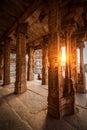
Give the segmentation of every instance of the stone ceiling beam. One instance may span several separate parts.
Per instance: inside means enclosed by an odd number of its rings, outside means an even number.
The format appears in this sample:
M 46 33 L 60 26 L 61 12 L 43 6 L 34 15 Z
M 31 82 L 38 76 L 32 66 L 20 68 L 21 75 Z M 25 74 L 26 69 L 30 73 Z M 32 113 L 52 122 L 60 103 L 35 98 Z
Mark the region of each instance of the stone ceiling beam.
M 25 21 L 28 17 L 32 15 L 35 10 L 39 7 L 39 9 L 42 5 L 42 1 L 40 0 L 37 1 L 38 0 L 35 0 L 35 2 L 29 7 L 28 7 L 21 17 L 20 16 L 18 20 L 17 18 L 17 20 L 11 28 L 6 32 L 4 34 L 1 39 L 2 42 L 2 38 L 3 39 L 9 35 L 18 25 L 18 23 L 21 23 Z

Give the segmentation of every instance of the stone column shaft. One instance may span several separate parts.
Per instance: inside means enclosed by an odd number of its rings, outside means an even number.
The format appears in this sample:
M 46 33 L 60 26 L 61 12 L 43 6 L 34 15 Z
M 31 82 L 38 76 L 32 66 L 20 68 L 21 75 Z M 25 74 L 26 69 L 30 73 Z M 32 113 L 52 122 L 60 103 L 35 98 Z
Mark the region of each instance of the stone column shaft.
M 80 47 L 80 73 L 78 79 L 79 80 L 78 83 L 78 87 L 77 91 L 80 92 L 85 92 L 86 88 L 85 87 L 85 75 L 84 66 L 84 62 L 83 57 L 84 59 L 83 54 L 83 47 L 84 49 L 83 43 Z
M 15 89 L 15 93 L 20 94 L 26 91 L 27 87 L 26 82 L 26 39 L 25 34 L 27 33 L 26 30 L 26 26 L 28 25 L 24 24 L 21 24 L 23 25 L 19 25 L 17 32 L 17 36 L 16 51 L 16 76 Z
M 29 47 L 28 52 L 28 69 L 27 76 L 27 80 L 30 81 L 34 79 L 34 51 L 33 47 Z
M 71 70 L 72 68 L 71 72 L 72 78 L 74 82 L 76 91 L 77 91 L 78 81 L 78 69 L 77 56 L 77 49 L 76 42 L 76 38 L 72 37 L 71 46 L 71 59 L 72 57 L 71 62 Z
M 72 25 L 69 29 L 67 26 L 67 32 L 65 32 L 66 42 L 66 64 L 65 79 L 64 92 L 63 91 L 64 96 L 63 100 L 66 100 L 66 103 L 64 105 L 64 110 L 63 108 L 64 115 L 73 114 L 75 113 L 75 88 L 72 77 L 71 72 L 72 68 L 71 70 L 71 35 L 72 27 L 73 27 Z M 66 110 L 67 108 L 67 112 Z
M 7 38 L 4 45 L 4 85 L 6 85 L 10 84 L 10 38 Z
M 83 53 L 83 46 L 81 46 L 80 49 L 80 72 L 83 76 L 84 74 L 84 66 Z
M 0 81 L 3 81 L 3 56 L 2 51 L 1 49 L 0 56 Z
M 60 102 L 59 88 L 59 84 L 58 71 L 59 73 L 58 68 L 58 54 L 59 50 L 58 52 L 59 42 L 59 36 L 60 26 L 61 26 L 60 24 L 61 20 L 60 16 L 60 12 L 57 4 L 59 4 L 54 2 L 56 1 L 53 1 L 53 4 L 49 12 L 48 19 L 48 24 L 49 30 L 50 36 L 49 34 L 48 50 L 48 58 L 49 62 L 48 75 L 48 113 L 52 116 L 56 118 L 60 118 L 60 104 L 59 106 Z
M 71 90 L 70 86 L 69 82 L 68 82 L 70 78 L 71 80 L 71 59 L 70 61 L 71 55 L 71 33 L 70 35 L 67 31 L 65 35 L 66 35 L 66 64 L 65 77 L 65 88 L 64 95 L 69 96 L 70 94 L 70 88 Z
M 47 85 L 48 83 L 48 43 L 47 45 L 44 41 L 42 48 L 42 54 L 43 52 L 42 59 L 42 85 Z
M 65 86 L 64 95 L 65 97 L 69 97 L 72 96 L 72 98 L 73 98 L 75 94 L 74 90 L 75 90 L 72 78 L 71 71 L 71 33 L 70 32 L 68 33 L 67 31 L 66 36 L 66 65 L 65 78 Z

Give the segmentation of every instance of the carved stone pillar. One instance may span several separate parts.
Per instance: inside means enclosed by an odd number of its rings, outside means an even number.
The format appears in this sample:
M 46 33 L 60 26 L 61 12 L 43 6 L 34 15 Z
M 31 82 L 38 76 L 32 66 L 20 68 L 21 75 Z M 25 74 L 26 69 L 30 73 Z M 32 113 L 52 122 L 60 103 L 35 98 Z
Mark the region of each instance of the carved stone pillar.
M 43 56 L 42 57 L 42 85 L 47 85 L 48 83 L 48 38 L 44 37 L 43 38 L 42 52 Z
M 66 66 L 65 79 L 65 89 L 64 94 L 65 98 L 67 95 L 67 97 L 72 95 L 71 94 L 73 95 L 74 94 L 73 90 L 75 89 L 71 88 L 71 82 L 70 84 L 71 81 L 69 80 L 73 80 L 70 78 L 72 78 L 71 73 L 71 34 L 68 32 L 67 31 L 65 35 L 66 37 Z
M 67 29 L 68 31 L 65 32 L 65 36 L 66 46 L 66 64 L 65 79 L 64 92 L 63 91 L 64 98 L 62 99 L 66 101 L 64 106 L 65 108 L 63 111 L 65 115 L 72 114 L 76 113 L 75 112 L 75 88 L 72 77 L 71 72 L 71 55 L 72 57 L 71 52 L 71 32 L 70 32 L 72 29 L 72 25 L 69 30 L 68 26 Z
M 3 80 L 3 54 L 2 47 L 0 47 L 0 80 L 1 84 Z
M 4 49 L 4 85 L 6 85 L 10 84 L 10 47 L 11 37 L 9 37 L 5 40 Z
M 72 79 L 73 79 L 76 91 L 77 91 L 78 83 L 78 69 L 77 56 L 77 52 L 76 39 L 75 37 L 72 37 L 71 42 L 71 71 Z
M 59 34 L 61 25 L 60 24 L 61 22 L 60 11 L 58 7 L 58 3 L 55 3 L 53 0 L 53 4 L 49 6 L 53 6 L 50 9 L 48 17 L 48 21 L 49 33 L 48 51 L 49 69 L 48 67 L 48 113 L 54 117 L 59 119 L 60 117 L 60 102 L 59 87 L 59 81 L 58 72 L 59 74 L 58 69 L 58 56 L 59 48 L 58 48 L 60 43 L 58 42 L 60 41 L 59 38 Z
M 16 49 L 16 76 L 15 89 L 15 93 L 20 94 L 26 91 L 27 90 L 26 79 L 26 40 L 27 28 L 27 24 L 26 23 L 24 24 L 19 25 L 18 29 L 17 30 L 17 34 Z
M 27 76 L 27 80 L 30 81 L 34 79 L 34 48 L 33 47 L 29 47 L 28 50 L 28 67 Z
M 84 60 L 83 53 L 83 49 L 85 45 L 83 44 L 85 43 L 81 43 L 80 46 L 80 74 L 78 74 L 78 84 L 77 91 L 80 92 L 85 92 L 86 91 L 85 80 L 85 76 L 84 66 L 84 62 L 83 58 Z

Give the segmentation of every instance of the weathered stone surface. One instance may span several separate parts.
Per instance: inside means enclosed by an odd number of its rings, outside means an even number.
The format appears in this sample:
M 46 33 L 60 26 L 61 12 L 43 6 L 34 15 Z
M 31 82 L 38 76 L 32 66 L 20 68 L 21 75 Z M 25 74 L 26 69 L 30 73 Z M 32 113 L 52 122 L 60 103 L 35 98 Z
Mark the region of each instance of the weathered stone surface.
M 25 92 L 27 88 L 26 83 L 26 37 L 25 33 L 27 33 L 27 24 L 22 24 L 20 25 L 19 26 L 17 32 L 17 36 L 16 51 L 16 76 L 15 89 L 15 93 L 19 93 L 18 94 Z
M 44 85 L 41 85 L 41 83 L 32 81 L 33 82 L 28 82 L 28 91 L 24 93 L 19 96 L 13 94 L 14 91 L 13 86 L 12 84 L 7 86 L 4 88 L 0 89 L 0 129 L 3 130 L 10 130 L 8 129 L 17 130 L 38 130 L 54 130 L 52 129 L 61 130 L 78 130 L 78 129 L 82 130 L 87 129 L 87 109 L 82 108 L 83 107 L 78 107 L 79 111 L 75 114 L 74 115 L 66 116 L 62 119 L 60 120 L 56 120 L 47 114 L 47 102 L 46 97 L 47 99 L 47 93 L 48 93 L 46 89 L 44 89 Z M 79 101 L 79 105 L 83 106 L 86 108 L 85 106 L 87 103 L 86 99 L 87 99 L 86 95 L 83 96 L 83 94 L 80 94 L 76 95 L 77 100 L 78 98 L 77 104 Z M 82 105 L 82 102 L 84 102 L 84 105 Z M 48 87 L 46 84 L 46 88 Z M 66 100 L 63 101 L 66 102 Z M 70 101 L 68 100 L 67 100 L 68 102 Z M 31 90 L 33 91 L 30 91 Z
M 77 91 L 80 92 L 85 92 L 86 90 L 86 86 L 85 81 L 86 83 L 85 78 L 84 65 L 84 60 L 83 53 L 84 43 L 80 44 L 80 49 L 79 47 L 80 51 L 80 73 L 78 75 L 78 84 Z
M 58 75 L 59 77 L 58 72 L 59 74 L 58 70 L 59 72 L 58 67 L 58 59 L 59 61 L 58 57 L 59 49 L 58 51 L 59 43 L 59 31 L 61 18 L 59 12 L 59 8 L 57 8 L 57 2 L 54 9 L 53 7 L 52 7 L 49 13 L 48 22 L 49 29 L 50 33 L 49 37 L 48 50 L 48 58 L 49 62 L 48 75 L 48 113 L 51 115 L 56 118 L 60 118 L 60 106 L 59 99 L 60 101 L 59 96 L 59 79 Z
M 4 60 L 3 62 L 4 59 L 3 56 L 3 51 L 1 46 L 0 53 L 0 81 L 3 81 L 3 71 L 4 73 L 3 68 L 4 70 L 3 64 Z
M 30 81 L 34 79 L 34 48 L 33 47 L 29 47 L 28 50 L 28 67 L 27 76 L 27 80 Z
M 48 38 L 44 37 L 43 38 L 42 51 L 42 85 L 47 85 L 48 83 Z
M 76 92 L 77 90 L 78 85 L 77 87 L 78 81 L 78 73 L 77 68 L 78 70 L 78 65 L 77 60 L 78 62 L 77 56 L 77 52 L 76 39 L 77 38 L 73 37 L 71 39 L 71 73 L 73 82 L 75 86 Z
M 4 53 L 4 85 L 6 85 L 10 84 L 10 48 L 11 38 L 9 37 L 6 39 L 5 40 Z
M 0 3 L 0 35 L 1 41 L 11 32 L 10 36 L 14 34 L 14 30 L 17 26 L 17 33 L 16 31 L 17 42 L 16 42 L 15 37 L 9 48 L 7 41 L 4 45 L 3 42 L 0 42 L 0 45 L 3 45 L 5 48 L 5 55 L 4 59 L 5 59 L 4 65 L 5 69 L 4 78 L 4 84 L 9 84 L 10 82 L 10 48 L 15 51 L 16 50 L 17 51 L 16 55 L 17 59 L 16 74 L 15 93 L 20 93 L 25 92 L 27 88 L 26 85 L 26 62 L 25 58 L 27 46 L 26 48 L 26 41 L 29 46 L 33 45 L 35 50 L 36 49 L 41 48 L 42 40 L 44 36 L 49 35 L 48 46 L 48 53 L 47 50 L 47 46 L 44 41 L 43 45 L 42 46 L 43 53 L 42 84 L 47 84 L 47 71 L 50 71 L 49 72 L 48 77 L 49 75 L 48 82 L 48 113 L 53 116 L 57 118 L 59 118 L 65 115 L 74 113 L 75 111 L 75 92 L 74 88 L 76 88 L 78 92 L 84 92 L 85 90 L 84 66 L 83 63 L 83 48 L 80 48 L 80 73 L 81 74 L 77 75 L 77 63 L 76 44 L 77 44 L 75 39 L 71 39 L 71 34 L 76 37 L 78 42 L 80 40 L 82 41 L 87 40 L 87 4 L 86 0 L 81 1 L 77 0 L 72 1 L 68 0 L 69 1 L 55 0 L 38 0 L 38 2 L 35 0 L 29 0 L 31 1 L 26 0 L 25 2 L 21 1 L 16 2 L 13 0 L 9 0 L 9 2 L 5 1 Z M 28 73 L 28 80 L 32 80 L 33 78 L 33 49 L 30 49 L 29 54 L 29 59 L 28 66 L 29 64 Z M 61 53 L 61 49 L 64 44 L 66 48 L 66 62 L 65 79 L 62 74 Z M 0 65 L 0 77 L 2 80 L 2 68 Z M 28 26 L 25 25 L 27 24 L 20 24 L 24 22 L 28 22 Z M 48 63 L 46 54 L 49 58 L 49 65 Z M 15 47 L 15 43 L 18 43 L 16 45 L 16 49 Z M 49 66 L 48 70 L 47 70 L 47 66 Z M 28 30 L 27 32 L 25 31 Z M 27 41 L 26 40 L 27 37 Z

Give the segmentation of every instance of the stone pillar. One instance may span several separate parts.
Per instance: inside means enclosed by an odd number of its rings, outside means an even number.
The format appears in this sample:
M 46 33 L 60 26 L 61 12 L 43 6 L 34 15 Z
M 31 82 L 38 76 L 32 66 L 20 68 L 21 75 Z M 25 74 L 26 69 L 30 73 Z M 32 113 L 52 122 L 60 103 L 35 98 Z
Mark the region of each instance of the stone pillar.
M 43 37 L 43 41 L 42 50 L 42 85 L 47 85 L 48 83 L 48 38 L 47 37 Z
M 4 85 L 6 85 L 10 84 L 10 47 L 11 37 L 9 37 L 5 40 L 4 49 Z
M 85 45 L 83 44 L 85 43 L 81 43 L 80 46 L 80 74 L 78 76 L 78 86 L 77 91 L 80 92 L 85 92 L 86 90 L 86 89 L 85 86 L 86 88 L 85 83 L 85 75 L 84 66 L 84 62 L 83 58 L 84 60 L 83 53 L 83 49 Z
M 72 37 L 71 42 L 71 59 L 72 57 L 71 62 L 71 71 L 72 79 L 73 79 L 76 91 L 77 91 L 78 83 L 78 66 L 77 59 L 78 61 L 77 56 L 77 51 L 76 38 L 74 37 Z
M 65 84 L 64 97 L 69 97 L 74 95 L 74 88 L 72 88 L 73 86 L 72 87 L 73 83 L 73 82 L 71 74 L 71 36 L 70 32 L 66 32 L 65 36 L 66 38 L 66 66 L 65 79 Z M 68 30 L 68 29 L 67 28 L 67 30 Z M 72 84 L 72 85 L 71 86 L 71 84 Z
M 28 50 L 28 67 L 27 76 L 27 80 L 30 81 L 34 79 L 34 48 L 33 47 L 29 47 Z
M 56 2 L 54 1 L 53 0 L 51 5 L 49 5 L 50 9 L 48 16 L 48 20 L 49 34 L 48 50 L 48 58 L 49 62 L 48 73 L 48 114 L 49 114 L 54 117 L 59 119 L 60 117 L 60 102 L 59 87 L 59 81 L 58 72 L 59 74 L 58 69 L 58 60 L 59 48 L 58 48 L 60 43 L 58 42 L 60 41 L 59 38 L 60 29 L 61 25 L 60 26 L 61 22 L 60 11 L 58 7 L 58 3 L 54 3 Z
M 65 36 L 66 46 L 66 65 L 65 78 L 65 82 L 63 94 L 63 99 L 61 100 L 66 102 L 64 103 L 63 104 L 63 108 L 64 106 L 62 113 L 63 111 L 63 115 L 65 115 L 74 114 L 75 112 L 75 88 L 72 77 L 71 72 L 71 33 L 72 27 L 71 25 L 70 30 L 68 27 L 66 28 L 68 31 L 65 32 Z
M 3 54 L 2 47 L 0 47 L 0 80 L 1 84 L 3 80 Z
M 27 90 L 26 79 L 26 40 L 27 28 L 27 26 L 28 28 L 27 23 L 19 25 L 16 33 L 17 33 L 16 49 L 16 76 L 15 89 L 15 93 L 20 94 L 26 91 Z

